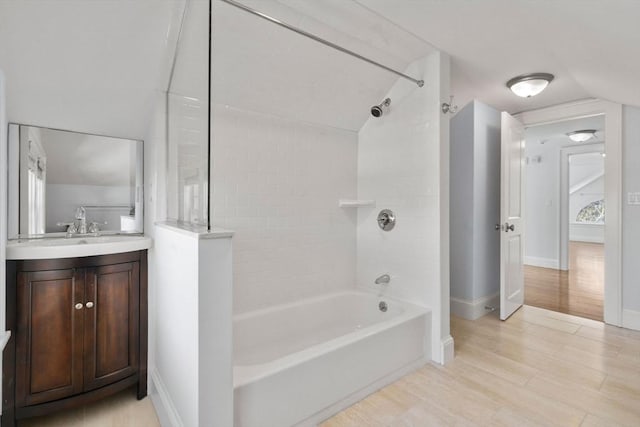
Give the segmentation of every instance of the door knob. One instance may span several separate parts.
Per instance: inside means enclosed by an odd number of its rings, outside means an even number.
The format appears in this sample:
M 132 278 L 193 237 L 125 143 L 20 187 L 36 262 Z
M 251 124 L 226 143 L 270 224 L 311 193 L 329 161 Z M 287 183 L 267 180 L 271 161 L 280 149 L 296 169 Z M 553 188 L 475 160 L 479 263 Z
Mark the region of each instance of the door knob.
M 75 309 L 78 310 L 79 310 L 83 308 L 83 304 L 81 303 L 76 303 L 75 305 Z
M 506 223 L 505 224 L 505 232 L 512 231 L 516 230 L 515 229 L 514 224 L 509 224 L 508 222 Z
M 87 306 L 85 307 L 89 309 L 92 308 L 94 305 L 94 303 L 90 301 L 88 302 L 87 302 L 85 306 Z

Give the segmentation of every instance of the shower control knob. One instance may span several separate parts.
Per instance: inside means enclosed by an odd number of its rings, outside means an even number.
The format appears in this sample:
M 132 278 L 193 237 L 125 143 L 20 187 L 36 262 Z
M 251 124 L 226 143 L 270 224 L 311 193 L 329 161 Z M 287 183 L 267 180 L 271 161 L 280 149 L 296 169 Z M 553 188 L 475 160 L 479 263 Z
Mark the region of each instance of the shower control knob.
M 390 231 L 394 228 L 396 220 L 395 214 L 391 210 L 385 209 L 379 212 L 377 219 L 377 222 L 380 228 L 384 231 Z

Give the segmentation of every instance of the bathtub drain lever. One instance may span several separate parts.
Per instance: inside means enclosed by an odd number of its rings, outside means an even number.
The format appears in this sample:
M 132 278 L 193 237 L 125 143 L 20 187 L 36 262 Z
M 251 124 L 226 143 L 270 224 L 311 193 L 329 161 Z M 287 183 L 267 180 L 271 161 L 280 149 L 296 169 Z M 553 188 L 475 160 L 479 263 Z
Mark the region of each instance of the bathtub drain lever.
M 389 284 L 391 279 L 390 275 L 388 274 L 384 274 L 375 279 L 375 284 Z

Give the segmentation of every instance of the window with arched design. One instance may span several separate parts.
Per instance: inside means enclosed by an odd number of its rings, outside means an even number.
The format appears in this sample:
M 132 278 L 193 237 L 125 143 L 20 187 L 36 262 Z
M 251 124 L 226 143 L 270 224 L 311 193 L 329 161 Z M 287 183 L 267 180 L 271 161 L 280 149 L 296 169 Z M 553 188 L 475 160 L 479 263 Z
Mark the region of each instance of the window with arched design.
M 595 201 L 582 208 L 577 215 L 576 222 L 583 223 L 594 223 L 603 224 L 605 221 L 605 208 L 604 199 L 600 199 L 602 200 Z

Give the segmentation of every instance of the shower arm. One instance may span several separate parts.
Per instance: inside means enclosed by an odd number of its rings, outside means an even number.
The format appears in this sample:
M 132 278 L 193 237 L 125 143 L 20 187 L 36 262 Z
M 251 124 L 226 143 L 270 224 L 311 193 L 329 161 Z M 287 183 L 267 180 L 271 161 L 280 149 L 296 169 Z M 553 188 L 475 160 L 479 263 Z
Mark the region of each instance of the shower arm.
M 424 80 L 419 80 L 398 71 L 385 65 L 363 56 L 357 53 L 329 41 L 291 25 L 270 16 L 233 0 L 220 0 L 223 2 L 273 23 L 284 28 L 323 44 L 327 46 L 347 54 L 397 75 L 414 83 L 419 87 L 424 87 Z

